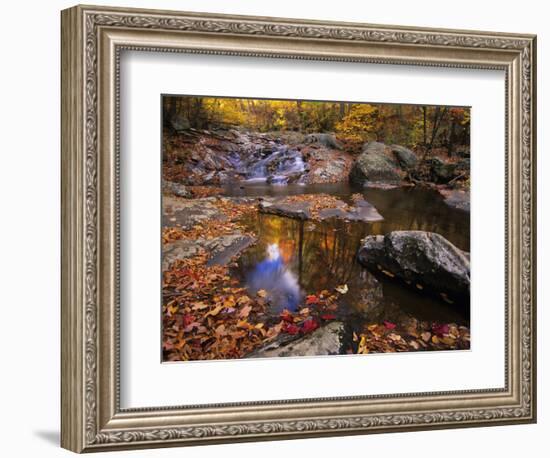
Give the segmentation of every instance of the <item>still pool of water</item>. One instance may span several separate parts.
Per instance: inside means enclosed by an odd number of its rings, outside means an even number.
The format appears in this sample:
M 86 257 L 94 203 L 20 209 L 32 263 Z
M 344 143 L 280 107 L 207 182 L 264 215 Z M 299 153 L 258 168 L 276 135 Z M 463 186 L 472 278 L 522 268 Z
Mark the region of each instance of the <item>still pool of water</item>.
M 346 184 L 269 186 L 262 183 L 248 186 L 228 188 L 225 194 L 235 196 L 278 196 L 311 193 L 328 193 L 349 202 L 353 192 L 361 192 L 367 200 L 377 208 L 385 220 L 372 223 L 346 222 L 334 219 L 326 221 L 305 221 L 265 214 L 255 214 L 243 222 L 258 235 L 258 243 L 244 252 L 235 271 L 253 294 L 261 288 L 268 292 L 272 315 L 278 314 L 284 309 L 295 310 L 307 294 L 314 294 L 346 283 L 350 291 L 342 297 L 338 318 L 355 328 L 359 328 L 364 324 L 386 320 L 398 323 L 410 317 L 420 320 L 456 323 L 469 326 L 469 304 L 448 304 L 436 297 L 431 297 L 401 285 L 389 278 L 373 274 L 357 263 L 356 255 L 361 239 L 368 235 L 383 234 L 396 230 L 421 230 L 439 233 L 462 250 L 469 251 L 470 241 L 470 213 L 447 206 L 437 192 L 421 188 L 371 189 L 355 189 Z

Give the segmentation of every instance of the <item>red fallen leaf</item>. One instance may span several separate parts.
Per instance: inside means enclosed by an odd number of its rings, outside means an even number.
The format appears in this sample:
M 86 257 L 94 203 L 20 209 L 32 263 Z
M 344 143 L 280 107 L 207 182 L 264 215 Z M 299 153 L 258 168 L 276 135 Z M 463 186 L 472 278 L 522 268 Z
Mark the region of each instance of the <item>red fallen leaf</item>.
M 184 327 L 186 327 L 195 321 L 195 317 L 193 315 L 189 314 L 185 314 L 183 317 L 183 323 Z
M 332 314 L 323 314 L 319 316 L 321 317 L 320 318 L 324 320 L 332 320 L 336 319 L 336 315 Z
M 441 336 L 444 334 L 448 334 L 450 329 L 448 324 L 434 324 L 436 323 L 432 324 L 432 330 L 437 336 Z
M 300 329 L 299 327 L 293 324 L 291 324 L 285 323 L 285 325 L 283 328 L 283 332 L 284 332 L 291 335 L 295 335 L 299 333 Z
M 308 333 L 313 331 L 319 327 L 319 325 L 317 321 L 312 318 L 307 318 L 309 319 L 305 320 L 302 326 L 302 332 L 304 333 Z
M 315 295 L 309 295 L 307 296 L 306 297 L 306 305 L 316 304 L 319 302 L 319 298 Z
M 396 324 L 389 321 L 384 320 L 383 323 L 386 329 L 391 330 L 395 329 L 396 328 Z
M 289 311 L 285 309 L 281 314 L 280 317 L 283 321 L 291 323 L 293 323 L 294 320 L 292 315 Z

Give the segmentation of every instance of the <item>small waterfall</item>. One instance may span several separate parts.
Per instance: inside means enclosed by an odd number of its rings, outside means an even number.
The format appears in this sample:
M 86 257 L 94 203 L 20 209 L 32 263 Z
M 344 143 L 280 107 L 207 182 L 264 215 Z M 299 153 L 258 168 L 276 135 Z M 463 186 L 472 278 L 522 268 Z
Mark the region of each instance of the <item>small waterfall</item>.
M 243 170 L 246 174 L 247 182 L 265 182 L 275 185 L 284 185 L 292 181 L 299 181 L 306 169 L 306 165 L 303 159 L 301 152 L 295 149 L 291 149 L 285 145 L 276 145 L 270 141 L 270 148 L 266 148 L 256 145 L 256 149 L 248 157 Z

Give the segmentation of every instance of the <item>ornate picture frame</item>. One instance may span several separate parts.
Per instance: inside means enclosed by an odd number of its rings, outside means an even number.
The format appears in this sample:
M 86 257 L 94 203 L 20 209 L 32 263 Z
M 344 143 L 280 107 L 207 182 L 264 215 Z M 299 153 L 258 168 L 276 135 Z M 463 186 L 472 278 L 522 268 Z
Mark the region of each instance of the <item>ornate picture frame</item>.
M 62 355 L 62 411 L 61 442 L 64 449 L 81 452 L 370 433 L 536 422 L 536 182 L 536 36 L 527 35 L 358 24 L 86 6 L 76 6 L 62 12 Z M 297 59 L 501 70 L 506 73 L 506 209 L 505 374 L 506 386 L 502 389 L 295 400 L 252 403 L 134 409 L 120 408 L 119 303 L 118 181 L 120 54 L 125 50 Z

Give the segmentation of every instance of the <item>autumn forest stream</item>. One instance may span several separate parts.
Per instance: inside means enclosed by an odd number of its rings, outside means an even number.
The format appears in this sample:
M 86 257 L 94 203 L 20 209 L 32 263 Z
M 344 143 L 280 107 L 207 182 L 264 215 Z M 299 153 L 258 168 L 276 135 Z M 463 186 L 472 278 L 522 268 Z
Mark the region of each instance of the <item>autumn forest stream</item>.
M 337 318 L 346 323 L 348 328 L 359 329 L 367 322 L 380 322 L 384 320 L 398 324 L 411 317 L 421 320 L 447 322 L 469 325 L 469 304 L 447 304 L 441 298 L 428 296 L 396 282 L 383 274 L 375 275 L 357 263 L 356 256 L 361 239 L 368 235 L 385 234 L 397 230 L 419 230 L 439 233 L 459 248 L 469 252 L 469 213 L 447 206 L 437 191 L 421 188 L 370 189 L 355 189 L 346 183 L 311 185 L 290 184 L 285 186 L 275 186 L 262 183 L 250 183 L 244 186 L 232 186 L 225 189 L 225 195 L 251 197 L 327 193 L 349 202 L 353 193 L 361 192 L 367 201 L 373 204 L 384 218 L 380 223 L 349 222 L 334 218 L 322 221 L 302 220 L 254 212 L 242 222 L 258 236 L 258 242 L 243 252 L 234 271 L 252 294 L 264 289 L 269 294 L 270 312 L 275 316 L 284 310 L 295 311 L 306 295 L 325 290 L 332 290 L 339 285 L 347 285 L 349 291 L 342 298 Z

